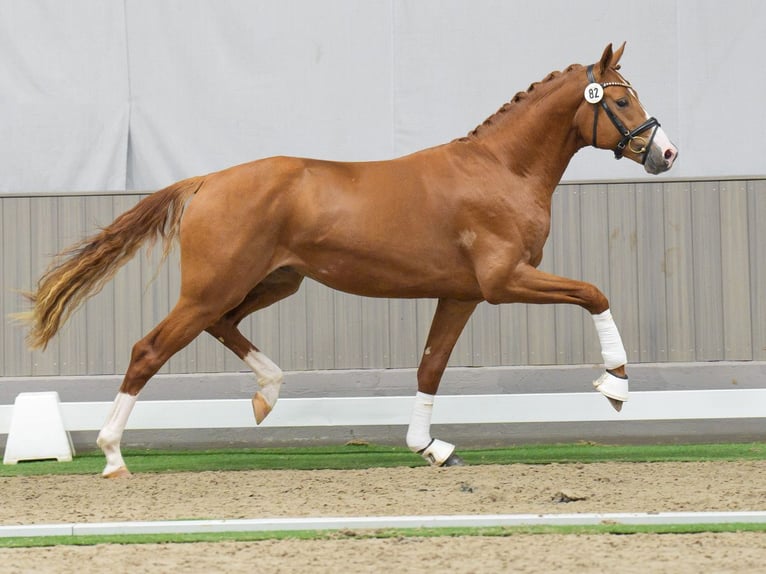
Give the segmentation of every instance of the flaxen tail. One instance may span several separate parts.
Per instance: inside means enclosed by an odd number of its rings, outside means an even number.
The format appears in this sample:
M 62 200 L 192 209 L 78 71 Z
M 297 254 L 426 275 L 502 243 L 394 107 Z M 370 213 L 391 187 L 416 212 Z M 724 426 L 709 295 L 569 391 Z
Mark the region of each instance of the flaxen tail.
M 31 326 L 26 341 L 31 348 L 44 348 L 68 318 L 85 300 L 99 292 L 121 267 L 126 264 L 145 243 L 152 245 L 160 237 L 163 243 L 163 258 L 167 256 L 179 231 L 181 219 L 186 201 L 201 188 L 204 178 L 191 178 L 174 184 L 143 199 L 134 207 L 117 218 L 100 232 L 74 245 L 57 255 L 50 267 L 39 280 L 36 292 L 24 294 L 32 304 L 32 309 L 15 316 Z

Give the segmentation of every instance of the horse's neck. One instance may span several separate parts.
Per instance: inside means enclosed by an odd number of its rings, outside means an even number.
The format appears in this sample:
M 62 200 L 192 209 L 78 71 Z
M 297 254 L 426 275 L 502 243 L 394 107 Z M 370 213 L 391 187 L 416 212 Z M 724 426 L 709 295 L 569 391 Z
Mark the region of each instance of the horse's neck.
M 539 87 L 515 104 L 518 108 L 494 121 L 490 128 L 479 132 L 476 136 L 515 176 L 533 180 L 552 194 L 572 157 L 584 144 L 575 127 L 575 115 L 582 97 L 577 86 L 569 79 L 561 77 L 551 81 L 549 86 Z

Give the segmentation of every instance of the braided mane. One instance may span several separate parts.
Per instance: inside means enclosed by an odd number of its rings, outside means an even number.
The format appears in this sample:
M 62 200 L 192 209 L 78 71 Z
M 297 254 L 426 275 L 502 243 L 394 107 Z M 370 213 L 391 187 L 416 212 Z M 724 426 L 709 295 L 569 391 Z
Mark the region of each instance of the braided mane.
M 575 63 L 566 68 L 563 72 L 554 71 L 549 74 L 542 80 L 538 82 L 533 82 L 526 91 L 516 93 L 510 101 L 505 103 L 493 114 L 472 130 L 465 136 L 457 139 L 459 141 L 467 141 L 471 137 L 479 135 L 481 130 L 494 124 L 498 117 L 516 108 L 518 104 L 521 104 L 528 100 L 538 87 L 547 83 L 571 71 L 581 69 L 584 67 Z

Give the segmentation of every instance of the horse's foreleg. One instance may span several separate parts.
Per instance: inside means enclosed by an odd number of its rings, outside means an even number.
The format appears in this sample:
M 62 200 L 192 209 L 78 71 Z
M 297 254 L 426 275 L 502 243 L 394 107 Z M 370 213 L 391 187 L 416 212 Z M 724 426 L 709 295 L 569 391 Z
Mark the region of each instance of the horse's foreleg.
M 607 308 L 604 312 L 592 315 L 599 338 L 604 365 L 606 370 L 593 384 L 609 401 L 612 406 L 619 412 L 622 407 L 622 403 L 628 400 L 628 379 L 625 369 L 627 362 L 627 355 L 618 329 L 611 315 L 611 311 Z
M 406 437 L 408 447 L 422 456 L 434 466 L 449 466 L 463 463 L 454 453 L 455 445 L 431 437 L 430 429 L 434 398 L 451 353 L 466 323 L 475 309 L 477 302 L 467 302 L 441 299 L 438 303 L 417 374 L 418 382 L 418 391 Z
M 304 277 L 287 267 L 273 272 L 259 283 L 240 304 L 206 330 L 248 365 L 255 374 L 260 389 L 252 396 L 252 404 L 256 423 L 260 424 L 275 406 L 284 377 L 281 369 L 245 337 L 241 333 L 237 326 L 247 315 L 266 307 L 296 292 Z
M 517 302 L 541 304 L 558 303 L 577 304 L 591 313 L 598 335 L 606 371 L 594 382 L 594 386 L 607 398 L 616 410 L 621 410 L 623 402 L 628 401 L 628 378 L 625 370 L 627 355 L 618 330 L 610 312 L 608 299 L 598 288 L 591 284 L 546 273 L 530 266 L 520 266 L 509 282 L 499 276 L 497 282 L 490 277 L 485 278 L 483 290 L 488 301 L 495 303 Z
M 116 478 L 130 475 L 121 454 L 120 445 L 124 429 L 139 393 L 146 383 L 162 366 L 170 357 L 185 346 L 202 331 L 205 325 L 211 321 L 215 314 L 200 307 L 179 302 L 170 314 L 153 330 L 133 347 L 130 363 L 111 411 L 97 438 L 97 443 L 106 456 L 106 465 L 102 474 L 105 478 Z

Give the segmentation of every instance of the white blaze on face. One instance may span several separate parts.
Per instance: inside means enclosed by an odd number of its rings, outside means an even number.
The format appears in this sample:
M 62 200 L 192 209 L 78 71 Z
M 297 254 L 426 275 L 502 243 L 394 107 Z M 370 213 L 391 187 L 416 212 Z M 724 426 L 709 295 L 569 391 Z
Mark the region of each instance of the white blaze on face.
M 668 167 L 672 166 L 678 152 L 677 149 L 670 140 L 667 135 L 661 127 L 657 127 L 652 145 L 656 145 L 663 151 L 663 156 L 668 162 Z
M 662 128 L 658 126 L 655 128 L 654 135 L 652 142 L 652 146 L 658 147 L 660 151 L 659 155 L 664 159 L 667 165 L 666 170 L 671 168 L 679 152 Z M 644 119 L 648 120 L 651 116 L 640 101 L 637 94 L 631 86 L 627 91 L 638 104 L 644 112 Z M 618 75 L 623 83 L 628 83 L 619 73 Z

